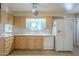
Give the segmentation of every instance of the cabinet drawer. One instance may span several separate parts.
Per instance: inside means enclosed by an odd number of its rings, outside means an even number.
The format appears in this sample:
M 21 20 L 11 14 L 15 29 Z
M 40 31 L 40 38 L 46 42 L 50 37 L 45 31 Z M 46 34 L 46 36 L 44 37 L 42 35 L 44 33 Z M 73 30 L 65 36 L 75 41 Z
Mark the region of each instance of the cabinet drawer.
M 5 55 L 9 54 L 11 50 L 11 47 L 7 48 L 5 50 Z

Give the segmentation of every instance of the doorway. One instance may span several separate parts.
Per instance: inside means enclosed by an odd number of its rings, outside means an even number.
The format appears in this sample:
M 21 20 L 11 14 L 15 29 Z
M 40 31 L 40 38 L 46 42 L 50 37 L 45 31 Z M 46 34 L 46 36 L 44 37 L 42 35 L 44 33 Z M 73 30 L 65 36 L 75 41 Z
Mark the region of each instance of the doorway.
M 79 17 L 78 15 L 74 21 L 74 36 L 73 45 L 75 46 L 79 46 Z

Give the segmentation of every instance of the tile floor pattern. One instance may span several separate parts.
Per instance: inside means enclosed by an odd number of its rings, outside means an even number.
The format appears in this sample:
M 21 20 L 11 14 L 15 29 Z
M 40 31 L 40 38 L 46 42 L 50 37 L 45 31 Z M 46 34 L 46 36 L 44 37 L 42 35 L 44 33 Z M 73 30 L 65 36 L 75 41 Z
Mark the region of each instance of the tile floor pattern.
M 75 47 L 73 52 L 66 52 L 68 51 L 64 52 L 57 52 L 53 50 L 16 50 L 12 52 L 9 56 L 79 56 L 79 47 Z

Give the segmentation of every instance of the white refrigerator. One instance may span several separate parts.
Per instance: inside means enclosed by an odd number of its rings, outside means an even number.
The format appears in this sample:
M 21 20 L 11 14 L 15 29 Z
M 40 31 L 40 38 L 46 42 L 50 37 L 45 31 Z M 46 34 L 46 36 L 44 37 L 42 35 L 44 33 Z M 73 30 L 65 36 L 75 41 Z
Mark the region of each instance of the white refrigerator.
M 71 18 L 71 20 L 67 18 L 57 18 L 56 20 L 55 18 L 56 24 L 56 30 L 55 43 L 55 50 L 58 51 L 73 51 L 73 20 Z

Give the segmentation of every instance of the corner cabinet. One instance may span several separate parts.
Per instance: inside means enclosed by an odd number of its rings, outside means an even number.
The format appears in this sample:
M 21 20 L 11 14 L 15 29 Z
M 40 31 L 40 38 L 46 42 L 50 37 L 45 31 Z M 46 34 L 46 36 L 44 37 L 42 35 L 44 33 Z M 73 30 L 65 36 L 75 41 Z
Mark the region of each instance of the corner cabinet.
M 14 37 L 8 37 L 6 38 L 1 38 L 0 41 L 0 55 L 8 55 L 12 50 L 13 52 L 13 45 L 14 41 L 13 43 L 14 39 L 13 41 Z

